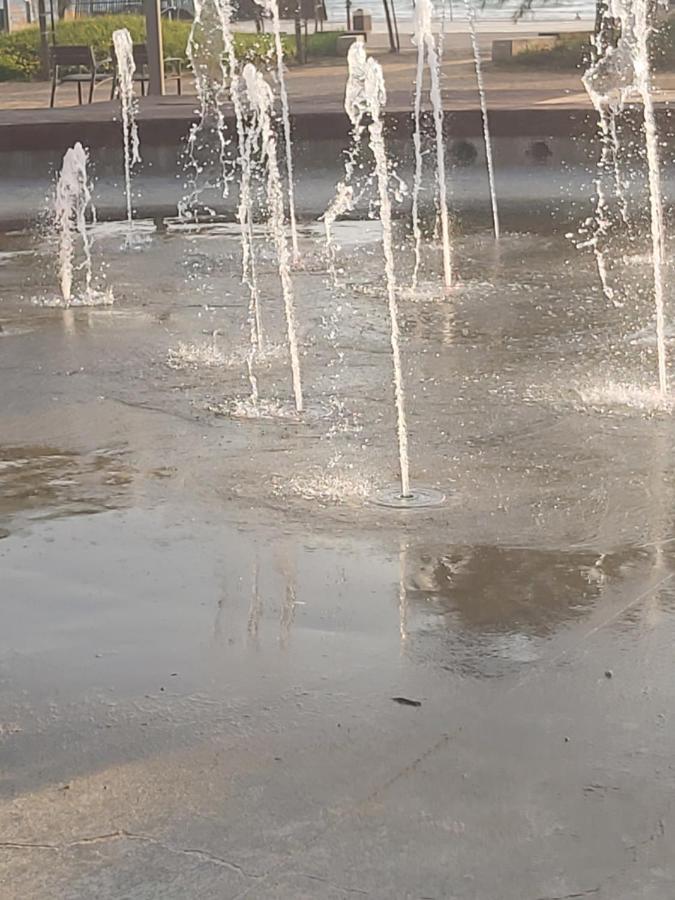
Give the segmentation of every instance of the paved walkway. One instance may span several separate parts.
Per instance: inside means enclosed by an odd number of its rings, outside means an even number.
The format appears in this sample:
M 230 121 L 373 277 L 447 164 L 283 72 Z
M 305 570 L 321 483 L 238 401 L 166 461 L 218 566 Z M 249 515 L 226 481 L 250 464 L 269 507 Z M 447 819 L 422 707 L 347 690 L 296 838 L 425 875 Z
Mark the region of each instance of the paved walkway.
M 512 107 L 535 106 L 543 104 L 586 105 L 586 99 L 578 74 L 494 68 L 491 63 L 485 66 L 485 79 L 491 107 Z M 347 64 L 341 60 L 327 65 L 288 70 L 287 81 L 289 95 L 294 105 L 314 106 L 321 110 L 342 107 Z M 448 59 L 443 66 L 443 97 L 446 105 L 459 108 L 475 107 L 478 101 L 473 61 L 467 58 Z M 409 105 L 414 85 L 416 53 L 409 51 L 396 56 L 382 55 L 390 108 Z M 5 83 L 0 85 L 0 118 L 4 110 L 48 110 L 50 87 L 45 83 Z M 57 91 L 57 108 L 77 106 L 77 94 L 75 85 L 62 85 Z M 110 98 L 110 84 L 105 82 L 97 87 L 92 114 L 97 115 L 97 107 Z M 195 94 L 192 78 L 186 78 L 183 85 L 183 94 L 189 98 Z M 175 94 L 175 82 L 167 83 L 167 101 Z
M 486 87 L 490 108 L 529 108 L 546 106 L 576 108 L 587 108 L 588 102 L 578 73 L 502 68 L 489 62 L 484 65 Z M 293 106 L 307 112 L 312 108 L 322 111 L 342 108 L 347 63 L 342 59 L 324 65 L 290 69 L 287 74 L 288 90 Z M 443 68 L 443 104 L 449 109 L 464 109 L 476 107 L 478 103 L 473 60 L 458 53 L 445 61 Z M 416 55 L 414 51 L 406 51 L 397 56 L 381 54 L 388 91 L 389 109 L 408 108 L 411 102 L 415 73 Z M 45 83 L 2 83 L 0 87 L 0 122 L 14 120 L 3 115 L 7 110 L 48 110 L 49 85 Z M 675 73 L 661 73 L 657 79 L 657 101 L 665 102 L 675 100 Z M 107 116 L 110 85 L 106 82 L 97 87 L 94 104 L 87 114 Z M 76 86 L 64 85 L 57 90 L 57 108 L 77 106 Z M 184 98 L 189 100 L 195 93 L 192 79 L 187 77 L 183 85 Z M 175 95 L 175 83 L 170 81 L 163 105 L 170 103 Z
M 525 69 L 499 68 L 488 62 L 485 66 L 485 83 L 490 108 L 496 109 L 549 107 L 588 108 L 589 104 L 578 73 L 558 72 Z M 40 110 L 39 121 L 47 117 L 62 120 L 64 108 L 70 107 L 77 117 L 110 119 L 109 82 L 99 86 L 92 107 L 78 110 L 76 88 L 66 84 L 57 91 L 57 111 L 48 110 L 49 85 L 42 83 L 0 83 L 0 125 L 20 121 L 24 122 L 36 120 L 35 111 Z M 289 94 L 294 111 L 334 111 L 342 108 L 347 63 L 341 60 L 330 64 L 289 70 L 287 80 Z M 443 68 L 443 97 L 445 109 L 468 109 L 477 107 L 478 101 L 473 60 L 459 56 L 445 61 Z M 393 110 L 410 108 L 414 83 L 416 55 L 412 50 L 398 56 L 382 55 L 388 94 L 388 108 Z M 186 106 L 194 108 L 194 88 L 191 78 L 184 81 L 183 99 L 175 96 L 175 83 L 167 83 L 167 96 L 159 102 L 165 115 L 169 106 L 175 106 L 185 114 Z M 657 80 L 656 100 L 661 103 L 675 100 L 675 73 L 661 73 Z M 146 101 L 144 110 L 157 103 Z
M 492 39 L 506 37 L 505 33 L 494 31 L 481 34 L 480 41 L 483 54 L 486 83 L 492 106 L 519 107 L 550 103 L 586 102 L 578 73 L 535 71 L 492 66 L 490 59 Z M 293 67 L 287 73 L 288 90 L 292 101 L 315 104 L 322 110 L 328 105 L 341 108 L 346 76 L 346 59 L 335 59 L 301 68 Z M 447 104 L 461 108 L 477 106 L 477 97 L 474 66 L 467 33 L 446 34 L 445 51 L 443 96 Z M 409 105 L 415 76 L 416 50 L 404 49 L 398 56 L 389 53 L 375 42 L 369 47 L 383 64 L 391 108 Z M 0 110 L 48 108 L 50 87 L 47 83 L 0 83 Z M 77 94 L 75 85 L 63 85 L 57 90 L 56 105 L 62 107 L 77 105 Z M 109 100 L 111 83 L 105 82 L 96 87 L 95 102 Z M 183 90 L 188 96 L 195 93 L 192 80 L 189 76 L 184 79 Z M 167 84 L 168 95 L 175 91 L 175 81 Z M 519 37 L 535 36 L 537 32 L 519 33 Z M 404 35 L 402 44 L 409 43 L 409 36 Z

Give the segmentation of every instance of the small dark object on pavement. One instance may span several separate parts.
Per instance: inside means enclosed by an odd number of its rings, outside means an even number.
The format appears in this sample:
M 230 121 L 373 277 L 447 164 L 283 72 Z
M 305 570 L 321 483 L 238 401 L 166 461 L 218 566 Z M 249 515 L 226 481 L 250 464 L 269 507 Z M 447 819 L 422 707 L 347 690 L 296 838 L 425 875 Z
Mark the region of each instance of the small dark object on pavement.
M 419 701 L 400 696 L 390 698 L 395 702 L 401 705 L 415 707 L 421 707 L 422 703 Z

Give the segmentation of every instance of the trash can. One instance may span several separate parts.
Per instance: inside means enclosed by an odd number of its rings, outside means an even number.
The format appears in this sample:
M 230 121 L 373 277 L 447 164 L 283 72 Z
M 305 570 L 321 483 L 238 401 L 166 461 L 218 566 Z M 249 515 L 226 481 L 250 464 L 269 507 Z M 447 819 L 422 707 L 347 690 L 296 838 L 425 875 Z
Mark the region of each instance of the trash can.
M 372 31 L 372 17 L 369 11 L 361 9 L 357 9 L 353 11 L 352 24 L 352 29 L 356 32 L 364 32 L 368 33 Z

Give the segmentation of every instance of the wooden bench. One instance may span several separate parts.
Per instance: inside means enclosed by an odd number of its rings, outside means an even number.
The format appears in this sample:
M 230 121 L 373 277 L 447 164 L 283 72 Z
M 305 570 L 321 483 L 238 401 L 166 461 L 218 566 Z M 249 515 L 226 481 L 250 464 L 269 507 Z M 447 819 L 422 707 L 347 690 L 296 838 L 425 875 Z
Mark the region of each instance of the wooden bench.
M 92 102 L 95 85 L 97 81 L 101 81 L 110 76 L 100 72 L 92 47 L 83 45 L 53 45 L 50 49 L 50 61 L 52 72 L 52 81 L 50 101 L 50 107 L 54 106 L 56 89 L 58 85 L 66 83 L 77 83 L 79 105 L 83 103 L 82 84 L 89 85 L 88 102 Z M 68 71 L 62 75 L 62 69 L 77 71 Z
M 149 80 L 149 66 L 147 44 L 143 43 L 133 44 L 133 57 L 136 68 L 133 77 L 134 82 L 140 83 L 142 96 L 145 96 L 146 85 Z M 176 78 L 177 95 L 182 95 L 182 59 L 173 57 L 164 59 L 165 75 Z M 114 71 L 110 98 L 113 99 L 118 85 L 118 76 L 114 48 L 111 48 L 111 59 L 113 63 Z

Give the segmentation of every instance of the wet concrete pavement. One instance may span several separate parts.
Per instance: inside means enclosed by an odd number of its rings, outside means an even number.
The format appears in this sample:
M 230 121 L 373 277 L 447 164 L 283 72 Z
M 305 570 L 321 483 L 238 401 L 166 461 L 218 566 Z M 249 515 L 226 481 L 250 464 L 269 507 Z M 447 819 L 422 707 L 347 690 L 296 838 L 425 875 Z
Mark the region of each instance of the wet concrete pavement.
M 586 894 L 605 898 L 666 897 L 674 888 L 669 836 L 672 827 L 672 576 L 653 572 L 648 560 L 604 595 L 601 609 L 533 659 L 524 645 L 518 670 L 482 678 L 477 650 L 472 673 L 457 671 L 450 653 L 442 666 L 416 656 L 425 636 L 413 611 L 410 635 L 401 624 L 394 564 L 366 544 L 338 549 L 307 537 L 276 538 L 276 554 L 259 546 L 260 609 L 250 600 L 255 563 L 248 539 L 218 522 L 174 526 L 179 509 L 165 506 L 160 513 L 112 513 L 63 521 L 37 530 L 28 546 L 2 548 L 8 629 L 3 636 L 3 799 L 0 809 L 3 894 L 8 897 L 339 897 L 353 894 L 377 897 L 555 898 Z M 269 572 L 269 555 L 280 555 L 293 573 Z M 420 708 L 400 706 L 390 699 L 398 694 L 420 700 Z M 45 604 L 58 609 L 60 621 L 45 628 Z
M 307 421 L 233 419 L 212 409 L 245 391 L 244 367 L 235 358 L 245 332 L 245 300 L 237 283 L 235 237 L 224 228 L 153 236 L 137 253 L 120 249 L 122 230 L 100 225 L 96 246 L 97 274 L 115 286 L 115 307 L 63 311 L 38 305 L 53 292 L 48 245 L 20 235 L 4 238 L 0 285 L 2 450 L 0 460 L 0 560 L 3 606 L 0 660 L 0 885 L 3 898 L 409 898 L 662 900 L 673 893 L 672 645 L 674 640 L 671 416 L 621 405 L 602 384 L 614 374 L 647 386 L 653 376 L 649 297 L 638 246 L 623 277 L 633 304 L 609 310 L 598 295 L 591 262 L 561 238 L 510 233 L 496 256 L 483 233 L 457 237 L 459 284 L 451 299 L 438 296 L 432 277 L 416 296 L 401 298 L 414 482 L 434 485 L 450 497 L 443 508 L 402 514 L 368 504 L 374 486 L 396 480 L 387 342 L 375 224 L 355 223 L 339 229 L 344 281 L 332 289 L 313 244 L 320 232 L 302 228 L 307 268 L 296 275 L 308 409 Z M 282 330 L 273 270 L 262 253 L 265 326 L 273 343 Z M 259 371 L 263 396 L 285 398 L 290 386 L 282 352 Z M 218 349 L 220 358 L 181 352 L 180 345 Z M 589 379 L 601 394 L 583 393 Z M 433 272 L 436 248 L 424 260 Z

